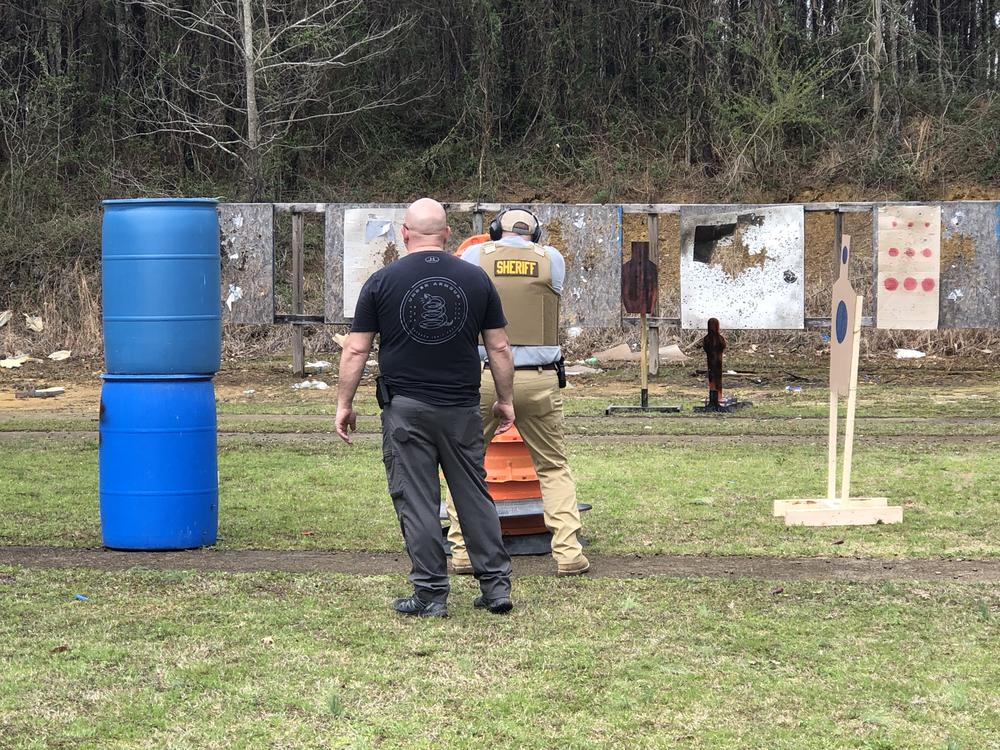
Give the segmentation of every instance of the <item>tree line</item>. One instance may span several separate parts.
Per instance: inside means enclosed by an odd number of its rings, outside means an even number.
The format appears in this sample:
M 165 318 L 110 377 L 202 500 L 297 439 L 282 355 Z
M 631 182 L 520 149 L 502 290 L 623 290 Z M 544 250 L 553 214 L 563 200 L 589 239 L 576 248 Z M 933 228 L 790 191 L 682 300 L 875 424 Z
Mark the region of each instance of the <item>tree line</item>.
M 733 201 L 751 191 L 776 193 L 817 179 L 906 192 L 949 178 L 996 184 L 1000 166 L 1000 106 L 996 97 L 1000 59 L 1000 4 L 995 0 L 421 0 L 401 4 L 391 0 L 0 0 L 0 224 L 9 238 L 30 216 L 92 206 L 99 196 L 198 192 L 245 200 L 365 198 L 445 187 L 460 190 L 463 198 L 503 199 L 510 181 L 544 192 L 546 184 L 592 186 L 591 200 L 654 199 L 684 179 L 702 179 Z

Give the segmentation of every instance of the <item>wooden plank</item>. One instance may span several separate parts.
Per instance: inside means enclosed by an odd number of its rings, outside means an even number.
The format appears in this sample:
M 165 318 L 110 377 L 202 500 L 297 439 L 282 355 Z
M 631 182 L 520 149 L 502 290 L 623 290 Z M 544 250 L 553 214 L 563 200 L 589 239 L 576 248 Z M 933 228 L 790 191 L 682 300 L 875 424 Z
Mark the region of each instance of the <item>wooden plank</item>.
M 649 246 L 649 260 L 659 268 L 659 250 L 658 246 L 659 230 L 659 217 L 657 213 L 647 213 L 647 231 Z M 645 326 L 649 349 L 655 354 L 650 358 L 648 370 L 649 374 L 654 376 L 658 374 L 660 361 L 659 354 L 659 326 L 655 324 Z M 657 295 L 657 309 L 653 311 L 654 316 L 659 314 L 659 299 Z
M 221 237 L 221 283 L 222 319 L 224 323 L 268 325 L 274 322 L 273 280 L 274 276 L 274 260 L 273 237 L 274 213 L 271 203 L 248 204 L 225 203 L 218 206 Z
M 829 400 L 828 451 L 828 469 L 827 498 L 833 500 L 836 495 L 836 481 L 837 471 L 836 467 L 838 436 L 837 430 L 838 416 L 838 394 L 831 389 Z
M 275 203 L 273 206 L 276 213 L 325 213 L 326 209 L 329 204 L 323 203 Z
M 876 508 L 883 508 L 888 506 L 888 498 L 880 497 L 859 497 L 849 499 L 846 504 L 839 500 L 827 498 L 803 498 L 778 500 L 774 501 L 772 510 L 774 518 L 784 516 L 789 510 L 804 509 L 813 509 L 837 507 Z
M 339 204 L 330 204 L 326 208 L 324 234 L 324 316 L 327 324 L 344 323 L 343 308 L 343 222 L 344 216 L 343 207 Z
M 639 214 L 678 214 L 684 204 L 621 204 L 622 213 Z
M 291 281 L 292 303 L 292 314 L 299 315 L 304 314 L 304 217 L 302 213 L 292 213 L 292 241 L 291 245 L 292 261 L 292 277 Z M 300 377 L 305 376 L 305 367 L 303 329 L 300 325 L 294 325 L 292 333 L 293 372 Z
M 872 206 L 877 204 L 869 202 L 818 202 L 801 204 L 806 212 L 826 212 L 863 213 L 870 211 Z M 681 209 L 693 206 L 700 207 L 707 207 L 714 204 L 638 204 L 626 203 L 621 205 L 623 213 L 632 214 L 648 213 L 671 214 L 679 214 Z M 748 208 L 759 204 L 742 204 L 743 207 Z M 772 205 L 788 205 L 786 204 L 768 204 Z M 732 204 L 737 206 L 741 204 Z
M 791 509 L 785 515 L 785 525 L 790 526 L 809 526 L 818 527 L 887 524 L 902 523 L 902 506 L 888 506 L 883 508 L 868 508 L 848 507 L 813 509 Z
M 940 288 L 939 328 L 985 328 L 1000 327 L 1000 202 L 968 202 L 942 203 L 941 222 L 942 226 Z
M 648 406 L 648 372 L 649 362 L 647 345 L 648 333 L 648 326 L 646 320 L 646 313 L 640 313 L 640 358 L 641 406 Z

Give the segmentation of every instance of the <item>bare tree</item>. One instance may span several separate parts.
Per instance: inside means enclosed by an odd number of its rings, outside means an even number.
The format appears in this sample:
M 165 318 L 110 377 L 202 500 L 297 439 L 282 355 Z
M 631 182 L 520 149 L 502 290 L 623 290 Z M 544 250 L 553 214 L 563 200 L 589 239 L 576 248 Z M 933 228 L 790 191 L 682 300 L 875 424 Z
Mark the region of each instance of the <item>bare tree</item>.
M 192 3 L 175 0 L 128 0 L 132 6 L 141 6 L 153 16 L 149 21 L 166 20 L 171 28 L 154 30 L 162 40 L 148 50 L 157 73 L 146 87 L 137 111 L 147 127 L 146 134 L 163 133 L 182 141 L 226 153 L 239 163 L 247 180 L 249 198 L 259 201 L 265 193 L 269 161 L 280 148 L 314 146 L 297 138 L 296 127 L 308 121 L 337 118 L 399 103 L 402 89 L 413 80 L 414 72 L 376 92 L 349 75 L 349 71 L 389 52 L 399 37 L 413 24 L 411 17 L 398 17 L 386 23 L 368 22 L 363 0 L 196 0 Z M 162 36 L 169 36 L 173 45 L 166 45 Z

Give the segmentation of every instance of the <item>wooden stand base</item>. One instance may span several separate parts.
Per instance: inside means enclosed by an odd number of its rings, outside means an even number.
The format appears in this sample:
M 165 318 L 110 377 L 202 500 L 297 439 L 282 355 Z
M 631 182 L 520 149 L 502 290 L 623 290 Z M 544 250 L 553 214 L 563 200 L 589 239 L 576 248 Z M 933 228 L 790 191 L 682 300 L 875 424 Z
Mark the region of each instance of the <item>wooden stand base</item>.
M 627 406 L 609 405 L 605 411 L 605 415 L 612 415 L 618 413 L 676 413 L 682 410 L 681 406 Z
M 887 498 L 867 497 L 859 497 L 846 500 L 821 498 L 778 500 L 774 502 L 773 516 L 784 516 L 786 525 L 817 526 L 873 525 L 881 523 L 902 523 L 902 506 L 888 506 Z

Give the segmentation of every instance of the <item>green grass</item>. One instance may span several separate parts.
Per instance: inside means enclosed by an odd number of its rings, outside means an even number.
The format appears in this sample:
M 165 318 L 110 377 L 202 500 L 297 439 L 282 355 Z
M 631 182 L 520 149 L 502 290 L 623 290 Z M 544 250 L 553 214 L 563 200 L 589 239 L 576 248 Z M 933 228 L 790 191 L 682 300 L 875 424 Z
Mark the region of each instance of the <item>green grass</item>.
M 682 414 L 662 414 L 653 416 L 611 417 L 572 416 L 566 419 L 565 434 L 579 437 L 608 435 L 723 436 L 753 437 L 782 436 L 827 439 L 827 417 L 766 417 L 746 412 L 724 415 L 693 415 L 689 412 Z M 962 421 L 914 420 L 871 417 L 856 420 L 856 439 L 863 441 L 886 437 L 912 437 L 957 439 L 963 436 L 1000 436 L 1000 418 Z M 324 418 L 263 414 L 221 414 L 218 423 L 220 432 L 260 434 L 319 434 L 335 432 L 333 414 Z M 33 432 L 96 432 L 100 429 L 96 419 L 46 417 L 42 418 L 15 418 L 0 425 L 0 433 Z M 357 424 L 360 434 L 377 434 L 380 430 L 379 418 L 370 412 L 359 414 Z M 841 435 L 844 429 L 843 413 L 840 422 Z
M 858 387 L 858 417 L 892 416 L 897 417 L 922 416 L 1000 417 L 1000 391 L 994 383 L 985 381 L 976 385 L 954 386 L 908 386 L 863 384 Z M 827 417 L 829 409 L 828 391 L 824 381 L 816 384 L 802 384 L 802 393 L 785 392 L 783 384 L 762 386 L 742 384 L 728 388 L 726 392 L 754 401 L 752 416 L 773 417 Z M 336 415 L 335 392 L 320 396 L 290 392 L 287 396 L 220 401 L 218 408 L 219 414 L 234 415 L 260 414 L 279 415 Z M 639 405 L 638 382 L 632 390 L 618 382 L 614 390 L 594 384 L 580 384 L 564 392 L 566 416 L 583 416 L 602 417 L 608 404 Z M 700 404 L 707 394 L 701 385 L 668 386 L 653 384 L 650 389 L 650 403 L 681 406 L 689 413 L 692 406 Z M 364 387 L 354 405 L 360 413 L 375 414 L 377 409 L 369 388 Z
M 571 444 L 571 465 L 577 478 L 579 499 L 595 507 L 584 516 L 585 530 L 595 553 L 821 554 L 922 557 L 958 556 L 980 558 L 1000 556 L 1000 447 L 956 444 L 931 451 L 914 446 L 860 444 L 855 451 L 853 495 L 883 495 L 906 507 L 902 525 L 822 529 L 788 528 L 769 514 L 773 499 L 815 496 L 825 491 L 826 450 L 823 441 L 769 447 L 742 442 L 729 445 Z M 220 546 L 228 548 L 308 549 L 399 551 L 401 544 L 398 526 L 387 495 L 378 444 L 360 442 L 351 448 L 331 439 L 318 446 L 303 443 L 256 445 L 227 440 L 220 449 Z M 33 440 L 5 446 L 0 455 L 0 475 L 5 476 L 4 513 L 0 515 L 0 544 L 95 546 L 99 544 L 96 441 L 88 439 L 67 444 Z
M 407 591 L 403 578 L 311 575 L 48 571 L 0 568 L 0 654 L 5 666 L 0 688 L 0 728 L 4 749 L 218 748 L 678 748 L 764 750 L 910 750 L 976 750 L 1000 747 L 1000 679 L 995 650 L 1000 633 L 1000 601 L 994 588 L 968 585 L 784 583 L 782 594 L 772 594 L 776 582 L 522 578 L 515 581 L 516 610 L 504 618 L 473 610 L 474 581 L 454 578 L 449 620 L 409 621 L 387 611 L 390 598 Z

